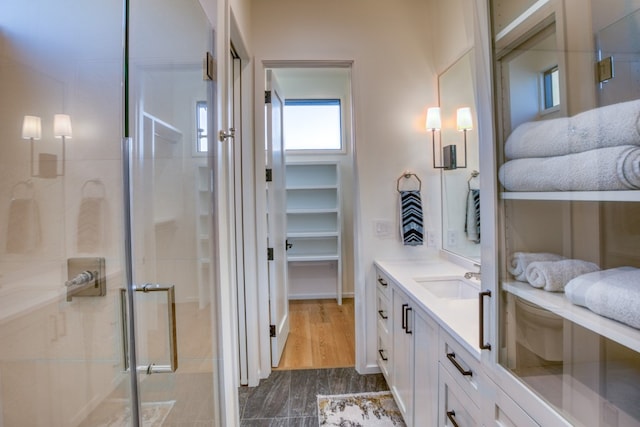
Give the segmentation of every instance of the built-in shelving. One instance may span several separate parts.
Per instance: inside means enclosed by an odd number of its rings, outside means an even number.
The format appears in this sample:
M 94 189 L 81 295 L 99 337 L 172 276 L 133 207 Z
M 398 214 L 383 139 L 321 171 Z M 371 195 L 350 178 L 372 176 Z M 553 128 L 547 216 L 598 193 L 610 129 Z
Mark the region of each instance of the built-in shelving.
M 502 289 L 525 300 L 541 307 L 559 316 L 631 349 L 640 352 L 640 330 L 634 328 L 614 320 L 602 316 L 593 312 L 586 308 L 574 304 L 565 297 L 564 293 L 560 293 L 550 292 L 534 288 L 527 283 L 518 281 L 511 282 L 502 282 Z
M 556 192 L 501 192 L 500 197 L 504 200 L 546 200 L 569 201 L 618 201 L 623 202 L 628 201 L 635 202 L 640 201 L 640 191 L 560 191 Z
M 199 166 L 196 170 L 195 184 L 196 194 L 196 207 L 195 205 L 196 219 L 197 255 L 197 271 L 199 299 L 201 306 L 208 300 L 208 285 L 210 280 L 211 270 L 210 237 L 211 215 L 212 206 L 210 178 L 210 168 L 207 166 Z
M 302 163 L 287 163 L 286 168 L 287 241 L 291 245 L 287 252 L 290 275 L 290 298 L 302 298 L 335 297 L 340 305 L 342 301 L 342 272 L 341 215 L 339 177 L 339 168 L 336 162 L 306 162 Z M 303 278 L 308 275 L 308 285 L 302 290 L 296 290 L 295 279 Z M 336 289 L 327 289 L 334 284 Z

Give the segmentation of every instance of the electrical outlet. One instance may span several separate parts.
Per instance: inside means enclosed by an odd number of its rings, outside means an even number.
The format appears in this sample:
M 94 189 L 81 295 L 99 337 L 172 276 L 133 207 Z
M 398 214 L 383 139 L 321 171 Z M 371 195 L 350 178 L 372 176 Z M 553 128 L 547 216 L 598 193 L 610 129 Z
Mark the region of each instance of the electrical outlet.
M 436 233 L 432 232 L 433 231 L 428 231 L 427 234 L 427 246 L 430 247 L 436 247 Z
M 449 247 L 456 247 L 458 243 L 458 236 L 456 231 L 454 230 L 448 230 L 447 233 L 447 242 Z

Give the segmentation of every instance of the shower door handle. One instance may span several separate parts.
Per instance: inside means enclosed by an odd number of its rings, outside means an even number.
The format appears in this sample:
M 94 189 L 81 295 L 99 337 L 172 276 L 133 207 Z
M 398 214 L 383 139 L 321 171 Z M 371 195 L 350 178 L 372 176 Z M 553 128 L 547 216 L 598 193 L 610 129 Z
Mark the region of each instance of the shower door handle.
M 168 324 L 169 344 L 170 360 L 168 365 L 162 365 L 151 363 L 146 366 L 138 366 L 136 370 L 141 373 L 151 374 L 158 373 L 172 373 L 176 371 L 178 367 L 177 340 L 175 306 L 175 289 L 173 285 L 167 286 L 155 284 L 146 284 L 140 287 L 134 287 L 134 291 L 143 293 L 158 292 L 167 292 L 167 314 Z M 123 332 L 124 342 L 123 349 L 125 370 L 129 369 L 126 333 L 126 312 L 123 308 L 122 313 Z M 125 307 L 126 290 L 121 288 L 121 298 L 122 302 L 121 307 Z

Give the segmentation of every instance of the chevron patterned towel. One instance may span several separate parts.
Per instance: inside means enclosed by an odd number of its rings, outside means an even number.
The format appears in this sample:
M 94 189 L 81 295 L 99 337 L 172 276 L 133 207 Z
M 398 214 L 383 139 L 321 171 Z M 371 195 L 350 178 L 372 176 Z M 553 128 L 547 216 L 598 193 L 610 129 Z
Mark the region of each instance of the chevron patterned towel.
M 420 191 L 400 191 L 401 207 L 401 236 L 404 245 L 413 246 L 422 245 L 424 240 L 423 215 Z
M 468 240 L 475 243 L 480 243 L 480 191 L 477 189 L 471 189 L 468 194 L 467 201 L 467 205 L 465 221 L 465 230 Z

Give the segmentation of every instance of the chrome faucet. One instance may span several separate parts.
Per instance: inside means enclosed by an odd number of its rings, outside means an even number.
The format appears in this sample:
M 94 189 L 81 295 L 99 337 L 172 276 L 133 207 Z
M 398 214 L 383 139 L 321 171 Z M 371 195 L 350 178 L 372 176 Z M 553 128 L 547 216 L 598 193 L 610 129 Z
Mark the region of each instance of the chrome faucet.
M 466 272 L 464 276 L 466 279 L 470 279 L 475 278 L 473 279 L 481 280 L 481 267 L 479 264 L 475 264 L 474 262 L 474 267 L 476 267 L 478 268 L 478 272 Z

